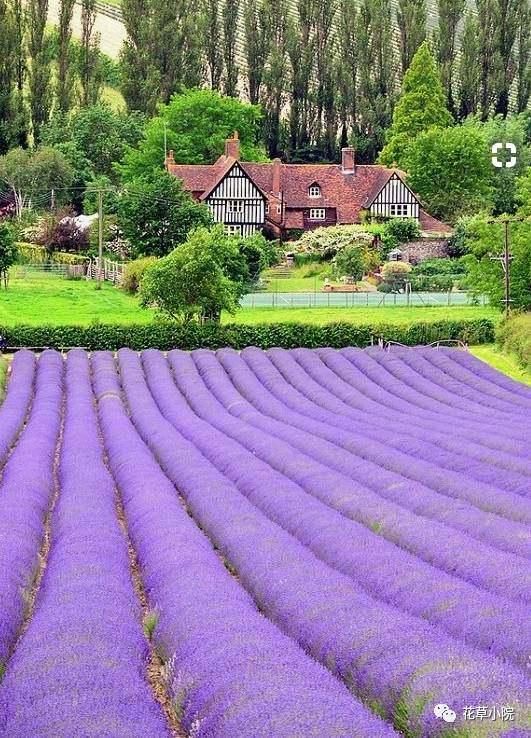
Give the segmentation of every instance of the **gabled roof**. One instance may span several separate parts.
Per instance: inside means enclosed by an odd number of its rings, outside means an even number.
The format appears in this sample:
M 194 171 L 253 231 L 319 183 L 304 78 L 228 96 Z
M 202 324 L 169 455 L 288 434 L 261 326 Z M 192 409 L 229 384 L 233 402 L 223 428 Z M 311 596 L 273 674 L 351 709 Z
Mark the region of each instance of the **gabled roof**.
M 231 156 L 222 155 L 213 165 L 180 165 L 168 162 L 168 171 L 183 180 L 184 187 L 204 201 L 231 169 L 237 163 L 266 198 L 270 195 L 277 195 L 273 188 L 274 168 L 278 167 L 279 185 L 285 209 L 285 228 L 303 228 L 302 209 L 324 207 L 335 208 L 337 224 L 359 223 L 361 211 L 369 207 L 395 173 L 405 184 L 403 172 L 378 165 L 356 165 L 353 172 L 345 173 L 339 164 L 287 164 L 279 162 L 243 162 Z M 452 232 L 449 227 L 421 210 L 420 223 L 422 231 L 442 234 Z M 318 184 L 322 192 L 319 197 L 309 197 L 309 186 Z

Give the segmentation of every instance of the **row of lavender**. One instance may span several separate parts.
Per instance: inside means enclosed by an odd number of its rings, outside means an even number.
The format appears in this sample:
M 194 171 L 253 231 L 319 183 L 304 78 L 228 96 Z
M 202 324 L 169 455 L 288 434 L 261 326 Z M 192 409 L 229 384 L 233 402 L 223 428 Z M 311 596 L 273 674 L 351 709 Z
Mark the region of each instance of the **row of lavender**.
M 449 728 L 432 713 L 436 702 L 511 704 L 523 727 L 529 633 L 523 632 L 528 600 L 529 454 L 526 425 L 531 393 L 475 364 L 465 354 L 417 350 L 402 353 L 250 350 L 169 354 L 120 352 L 117 365 L 110 354 L 95 354 L 91 360 L 101 430 L 111 472 L 123 499 L 126 519 L 156 622 L 153 641 L 165 661 L 169 690 L 187 736 L 392 736 L 393 730 L 368 711 L 363 702 L 407 735 L 439 736 Z M 7 498 L 15 501 L 17 473 L 21 482 L 16 531 L 32 531 L 23 544 L 13 535 L 0 553 L 0 564 L 15 567 L 5 586 L 13 604 L 0 617 L 4 664 L 15 646 L 24 613 L 24 599 L 12 583 L 28 575 L 35 563 L 53 491 L 60 491 L 52 520 L 52 547 L 33 616 L 10 661 L 0 692 L 0 736 L 167 735 L 168 729 L 145 682 L 146 648 L 128 568 L 126 543 L 116 520 L 114 483 L 105 466 L 91 394 L 88 358 L 81 352 L 70 352 L 66 368 L 67 402 L 57 487 L 54 478 L 54 456 L 59 434 L 63 361 L 50 351 L 39 360 L 32 414 L 3 473 Z M 27 388 L 22 416 L 11 432 L 11 445 L 32 398 L 34 359 L 27 353 L 12 376 L 3 410 L 13 408 L 16 388 Z M 42 427 L 43 411 L 55 397 L 54 417 L 33 460 L 28 452 Z M 525 727 L 489 728 L 491 735 L 524 735 Z M 465 735 L 485 735 L 478 724 Z M 453 439 L 443 431 L 451 423 Z
M 192 363 L 215 358 L 208 352 L 169 355 L 179 396 L 169 375 L 164 376 L 163 358 L 154 352 L 145 352 L 143 361 L 152 394 L 146 386 L 138 357 L 130 352 L 120 352 L 121 375 L 135 425 L 157 457 L 163 469 L 183 495 L 196 520 L 223 553 L 261 609 L 295 640 L 348 684 L 352 691 L 407 733 L 434 736 L 444 730 L 433 714 L 433 702 L 451 702 L 451 692 L 466 703 L 481 704 L 484 700 L 525 706 L 526 683 L 517 635 L 528 598 L 525 580 L 529 572 L 525 559 L 463 537 L 457 555 L 497 567 L 497 579 L 516 568 L 509 596 L 489 597 L 480 586 L 463 588 L 458 581 L 442 581 L 441 588 L 445 598 L 430 597 L 436 570 L 425 584 L 419 609 L 424 617 L 415 617 L 388 603 L 401 585 L 405 590 L 399 604 L 406 609 L 408 581 L 397 580 L 394 557 L 390 548 L 379 575 L 388 582 L 386 598 L 375 574 L 371 589 L 357 567 L 365 554 L 368 572 L 377 535 L 360 540 L 338 515 L 333 529 L 322 508 L 308 512 L 307 500 L 272 475 L 255 458 L 263 453 L 270 454 L 269 466 L 289 467 L 302 488 L 306 479 L 322 489 L 331 489 L 332 478 L 311 465 L 312 456 L 298 454 L 296 446 L 274 447 L 281 423 L 262 439 L 250 425 L 241 427 L 239 450 L 229 438 L 237 432 L 225 423 L 218 400 L 200 388 L 200 378 Z M 191 442 L 197 458 L 183 466 L 179 462 L 185 439 Z M 227 396 L 227 406 L 237 414 L 245 404 L 245 399 Z M 217 371 L 213 365 L 203 366 L 204 382 L 215 383 Z M 344 552 L 335 534 L 339 530 L 349 537 L 350 549 Z M 446 629 L 462 638 L 451 637 L 425 620 L 443 620 Z M 357 490 L 344 484 L 339 494 L 355 499 Z M 514 668 L 492 654 L 497 652 L 514 659 Z M 456 599 L 466 594 L 473 613 Z M 323 443 L 314 440 L 313 453 L 317 454 Z M 495 590 L 495 577 L 482 583 Z M 239 490 L 246 490 L 254 505 L 249 504 Z M 223 424 L 222 433 L 216 434 L 212 428 Z M 502 646 L 495 645 L 500 627 Z M 281 528 L 282 524 L 294 531 L 294 536 Z M 249 451 L 242 454 L 246 438 Z M 164 413 L 173 425 L 162 421 Z M 190 467 L 202 472 L 190 475 Z M 313 527 L 305 524 L 313 516 Z M 439 539 L 425 541 L 427 547 Z M 475 579 L 473 568 L 467 577 Z M 454 591 L 445 591 L 450 582 Z M 255 386 L 253 397 L 261 392 Z M 324 528 L 332 535 L 321 535 Z M 288 433 L 296 432 L 285 424 Z

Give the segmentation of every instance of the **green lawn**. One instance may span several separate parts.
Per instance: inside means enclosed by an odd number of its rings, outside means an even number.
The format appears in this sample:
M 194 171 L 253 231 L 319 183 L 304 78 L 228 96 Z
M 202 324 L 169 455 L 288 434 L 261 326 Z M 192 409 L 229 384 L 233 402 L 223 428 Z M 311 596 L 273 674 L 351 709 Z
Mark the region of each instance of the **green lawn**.
M 8 291 L 0 290 L 0 325 L 28 324 L 35 325 L 47 324 L 52 325 L 75 324 L 84 325 L 96 321 L 107 323 L 146 323 L 151 321 L 153 313 L 140 308 L 136 299 L 109 284 L 104 284 L 100 291 L 96 290 L 95 282 L 66 280 L 58 277 L 42 275 L 33 275 L 26 279 L 11 278 Z
M 492 366 L 494 368 L 512 378 L 526 384 L 531 385 L 531 372 L 521 367 L 518 363 L 517 359 L 511 355 L 505 353 L 492 344 L 470 347 L 470 351 L 473 355 Z
M 301 322 L 316 324 L 323 324 L 340 321 L 353 322 L 361 324 L 376 323 L 406 324 L 412 321 L 425 321 L 432 322 L 447 319 L 457 320 L 487 317 L 498 321 L 500 313 L 489 307 L 461 306 L 426 307 L 422 306 L 408 307 L 357 307 L 349 308 L 342 307 L 330 308 L 244 308 L 238 311 L 235 316 L 223 316 L 222 322 L 232 322 L 250 324 L 262 323 Z
M 0 401 L 4 398 L 5 387 L 7 376 L 7 372 L 8 364 L 4 357 L 0 356 Z

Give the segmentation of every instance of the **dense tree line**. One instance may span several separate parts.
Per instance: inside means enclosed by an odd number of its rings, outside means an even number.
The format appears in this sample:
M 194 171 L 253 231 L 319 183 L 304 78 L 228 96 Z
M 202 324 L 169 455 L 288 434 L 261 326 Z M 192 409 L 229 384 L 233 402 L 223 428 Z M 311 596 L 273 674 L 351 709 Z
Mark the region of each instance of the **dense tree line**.
M 129 108 L 153 114 L 159 101 L 167 103 L 173 93 L 201 84 L 232 97 L 242 95 L 265 108 L 263 137 L 270 156 L 283 155 L 294 161 L 333 160 L 341 143 L 355 143 L 360 160 L 373 161 L 383 144 L 404 75 L 421 43 L 428 38 L 439 63 L 448 110 L 457 121 L 477 112 L 483 120 L 494 114 L 506 115 L 528 109 L 531 87 L 531 16 L 529 0 L 475 0 L 477 13 L 466 9 L 465 0 L 437 0 L 438 24 L 432 34 L 428 33 L 426 0 L 400 0 L 395 13 L 389 0 L 297 0 L 295 14 L 286 0 L 199 0 L 181 0 L 165 5 L 153 0 L 123 0 L 124 19 L 129 37 L 123 52 L 123 91 Z
M 95 11 L 95 0 L 81 0 L 82 37 L 80 43 L 72 40 L 72 21 L 74 0 L 60 0 L 58 29 L 48 27 L 48 0 L 0 0 L 0 155 L 15 146 L 27 147 L 29 143 L 40 144 L 43 129 L 53 117 L 66 115 L 74 105 L 85 107 L 96 104 L 100 97 L 103 75 L 103 69 L 98 36 L 94 31 Z

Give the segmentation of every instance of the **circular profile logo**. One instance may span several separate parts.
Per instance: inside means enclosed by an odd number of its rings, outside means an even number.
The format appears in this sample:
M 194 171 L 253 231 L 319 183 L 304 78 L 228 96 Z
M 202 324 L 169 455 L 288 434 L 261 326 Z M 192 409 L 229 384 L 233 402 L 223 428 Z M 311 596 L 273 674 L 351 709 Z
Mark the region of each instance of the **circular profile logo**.
M 443 703 L 438 703 L 434 708 L 434 713 L 436 717 L 445 721 L 445 722 L 452 723 L 456 720 L 456 714 L 447 704 Z

